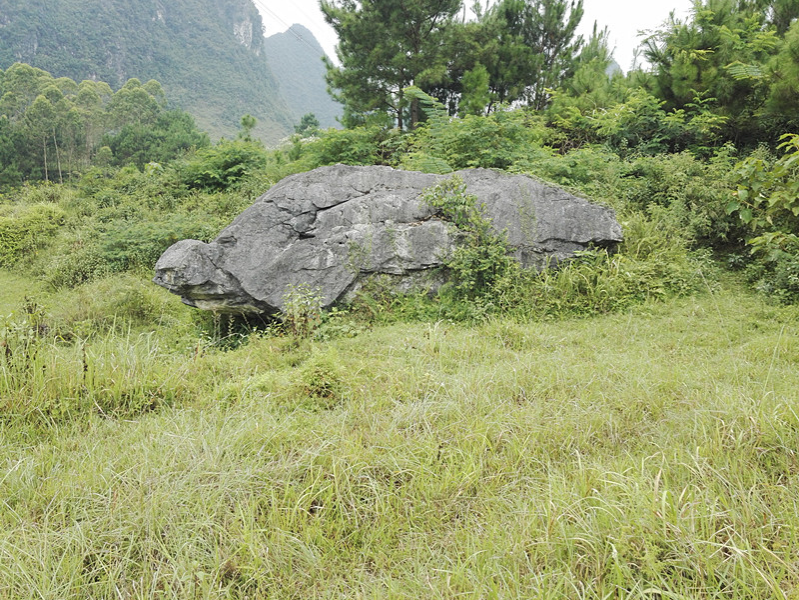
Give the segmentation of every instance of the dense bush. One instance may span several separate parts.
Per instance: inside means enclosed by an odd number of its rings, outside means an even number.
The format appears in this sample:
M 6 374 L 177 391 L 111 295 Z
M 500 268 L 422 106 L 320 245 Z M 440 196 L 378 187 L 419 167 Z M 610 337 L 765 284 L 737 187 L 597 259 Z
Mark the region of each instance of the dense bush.
M 799 300 L 799 134 L 786 134 L 781 137 L 782 142 L 779 147 L 783 155 L 776 159 L 762 152 L 754 153 L 741 162 L 734 174 L 737 185 L 737 192 L 728 202 L 727 211 L 737 217 L 749 235 L 747 242 L 751 249 L 751 263 L 747 269 L 748 276 L 757 289 L 780 301 L 795 302 Z
M 251 185 L 250 180 L 238 190 L 215 192 L 188 189 L 181 181 L 179 165 L 146 165 L 143 171 L 131 165 L 118 169 L 112 167 L 90 169 L 74 188 L 50 184 L 26 187 L 9 195 L 2 211 L 7 212 L 3 227 L 7 244 L 3 256 L 3 264 L 9 264 L 23 256 L 27 257 L 26 268 L 57 288 L 77 286 L 116 273 L 134 269 L 151 269 L 162 252 L 172 243 L 185 238 L 210 240 L 253 200 L 254 195 L 268 189 L 268 182 L 259 176 L 252 183 L 254 191 L 244 190 Z M 46 241 L 49 248 L 36 254 L 27 250 L 41 247 Z
M 20 206 L 8 205 L 0 205 L 0 266 L 7 267 L 12 265 L 24 256 L 42 246 L 53 237 L 64 219 L 64 211 L 57 206 L 50 204 L 33 204 Z
M 318 133 L 315 137 L 304 139 L 299 136 L 293 137 L 293 145 L 288 152 L 288 158 L 298 162 L 305 171 L 321 166 L 337 164 L 344 164 L 357 166 L 381 164 L 390 164 L 394 161 L 392 143 L 397 136 L 395 132 L 374 125 L 344 130 L 330 129 Z
M 179 167 L 180 175 L 184 183 L 190 188 L 213 191 L 222 191 L 233 187 L 266 166 L 267 158 L 265 150 L 259 143 L 241 140 L 229 141 L 224 140 L 213 147 L 200 149 L 194 156 Z
M 131 163 L 142 169 L 148 163 L 166 163 L 181 157 L 191 150 L 209 147 L 210 143 L 208 135 L 198 130 L 190 114 L 180 111 L 168 111 L 158 116 L 154 124 L 132 123 L 126 124 L 118 133 L 104 135 L 101 146 L 111 149 L 113 164 L 123 166 Z
M 442 111 L 432 111 L 428 121 L 420 126 L 411 138 L 410 152 L 402 161 L 402 167 L 413 170 L 444 172 L 466 168 L 490 168 L 507 169 L 519 163 L 529 162 L 530 156 L 545 153 L 540 146 L 546 134 L 542 119 L 531 112 L 519 110 L 507 112 L 500 111 L 484 117 L 468 115 L 461 119 L 450 119 Z
M 247 139 L 220 142 L 172 163 L 90 168 L 72 193 L 55 193 L 56 185 L 28 188 L 17 204 L 20 215 L 37 203 L 59 211 L 58 227 L 46 229 L 51 248 L 32 261 L 32 271 L 57 288 L 73 287 L 129 270 L 150 270 L 164 249 L 181 238 L 211 239 L 271 183 L 290 173 L 337 162 L 353 164 L 387 163 L 440 172 L 466 167 L 491 167 L 532 175 L 615 207 L 624 224 L 627 241 L 617 255 L 591 251 L 557 270 L 540 274 L 522 272 L 508 257 L 501 238 L 491 237 L 474 201 L 454 181 L 427 200 L 462 229 L 464 244 L 447 259 L 452 281 L 435 301 L 415 296 L 402 299 L 381 292 L 370 299 L 368 290 L 352 314 L 389 310 L 408 318 L 472 319 L 504 311 L 526 319 L 618 310 L 633 303 L 696 290 L 697 263 L 689 249 L 739 250 L 746 231 L 738 218 L 726 212 L 734 185 L 732 174 L 739 156 L 729 144 L 711 153 L 650 154 L 648 149 L 612 151 L 608 145 L 590 144 L 568 150 L 545 146 L 556 126 L 528 110 L 504 110 L 485 116 L 448 117 L 433 100 L 419 93 L 428 117 L 415 131 L 404 135 L 374 126 L 317 132 L 314 137 L 295 139 L 289 146 L 271 153 Z M 664 118 L 643 95 L 636 102 L 651 109 L 661 127 Z M 786 267 L 784 277 L 771 276 L 771 281 L 791 281 L 791 269 Z M 621 119 L 616 125 L 641 126 Z M 631 116 L 648 113 L 625 108 Z
M 744 233 L 739 223 L 728 215 L 726 209 L 734 189 L 733 173 L 737 160 L 735 148 L 725 145 L 708 160 L 701 160 L 686 151 L 680 153 L 638 158 L 628 161 L 622 174 L 622 188 L 626 202 L 630 208 L 650 213 L 656 212 L 669 214 L 680 240 L 694 247 L 707 246 L 718 248 L 734 246 L 740 243 Z
M 161 220 L 151 220 L 128 223 L 111 223 L 99 237 L 98 242 L 101 258 L 114 273 L 140 267 L 151 268 L 160 256 L 169 246 L 182 239 L 202 239 L 207 241 L 218 232 L 214 229 L 208 229 L 201 220 L 184 214 L 175 214 Z
M 153 80 L 143 83 L 136 79 L 130 79 L 115 93 L 107 83 L 87 80 L 78 83 L 65 77 L 55 78 L 49 73 L 22 63 L 14 63 L 0 78 L 0 187 L 17 186 L 24 182 L 49 181 L 72 181 L 92 166 L 124 165 L 132 163 L 142 168 L 148 162 L 169 162 L 183 155 L 190 149 L 209 145 L 208 135 L 198 130 L 192 116 L 178 109 L 169 110 L 160 84 Z
M 476 196 L 466 193 L 466 185 L 461 178 L 456 175 L 438 184 L 424 193 L 423 202 L 434 209 L 446 221 L 450 222 L 458 231 L 462 238 L 457 247 L 444 260 L 444 264 L 451 273 L 452 283 L 459 298 L 467 301 L 479 298 L 491 298 L 497 293 L 496 286 L 501 279 L 519 275 L 516 262 L 508 255 L 510 251 L 503 236 L 494 232 L 490 219 L 482 215 Z

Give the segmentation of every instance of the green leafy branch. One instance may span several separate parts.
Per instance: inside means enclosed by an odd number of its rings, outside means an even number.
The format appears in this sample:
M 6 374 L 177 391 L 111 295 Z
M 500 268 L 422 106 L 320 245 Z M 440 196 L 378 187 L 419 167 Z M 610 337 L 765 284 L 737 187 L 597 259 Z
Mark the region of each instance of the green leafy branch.
M 779 148 L 786 153 L 770 167 L 762 158 L 750 157 L 740 163 L 736 172 L 737 190 L 726 208 L 728 214 L 737 213 L 742 223 L 747 226 L 754 235 L 748 242 L 752 247 L 753 252 L 762 251 L 772 258 L 776 258 L 780 253 L 794 253 L 799 247 L 799 239 L 794 232 L 799 229 L 799 134 L 783 134 Z
M 485 217 L 478 206 L 476 196 L 467 193 L 464 181 L 457 174 L 424 191 L 423 202 L 435 210 L 443 219 L 452 223 L 457 229 L 465 234 L 465 238 L 445 261 L 445 265 L 452 271 L 456 290 L 468 299 L 495 295 L 497 283 L 501 281 L 513 270 L 518 268 L 518 264 L 509 254 L 509 249 L 504 235 L 497 234 L 494 229 L 491 220 Z

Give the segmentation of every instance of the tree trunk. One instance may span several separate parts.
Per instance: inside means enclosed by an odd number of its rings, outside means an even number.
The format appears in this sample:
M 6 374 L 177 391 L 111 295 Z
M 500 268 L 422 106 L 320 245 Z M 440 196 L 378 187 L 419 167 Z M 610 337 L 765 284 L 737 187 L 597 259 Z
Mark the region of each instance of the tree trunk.
M 48 170 L 47 159 L 47 136 L 43 136 L 43 152 L 44 166 L 45 182 L 49 182 Z
M 415 129 L 420 117 L 419 112 L 420 106 L 418 98 L 413 98 L 411 102 L 410 111 L 410 128 L 411 130 Z
M 404 96 L 402 89 L 400 89 L 398 99 L 396 111 L 397 119 L 397 128 L 401 133 L 403 130 L 403 111 L 402 107 Z
M 54 127 L 53 134 L 54 144 L 56 153 L 58 170 L 59 178 L 59 184 L 63 184 L 62 170 L 61 167 L 60 155 L 56 137 L 56 132 Z

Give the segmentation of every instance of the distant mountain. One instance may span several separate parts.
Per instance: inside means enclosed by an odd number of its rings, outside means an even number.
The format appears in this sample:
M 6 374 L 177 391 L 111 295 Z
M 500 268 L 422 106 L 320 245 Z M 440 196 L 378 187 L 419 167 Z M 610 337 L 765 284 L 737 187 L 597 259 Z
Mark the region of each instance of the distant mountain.
M 314 113 L 323 128 L 337 126 L 336 117 L 341 116 L 341 105 L 332 101 L 324 86 L 325 67 L 323 61 L 325 53 L 311 32 L 302 25 L 295 24 L 287 32 L 266 37 L 265 50 L 268 57 L 281 57 L 280 61 L 270 61 L 272 72 L 293 113 L 295 123 L 306 113 Z M 318 85 L 322 80 L 323 86 Z
M 618 63 L 613 57 L 610 62 L 610 63 L 604 72 L 610 77 L 611 77 L 618 73 L 624 76 L 624 72 Z
M 80 81 L 84 79 L 102 80 L 118 88 L 129 78 L 156 79 L 161 83 L 170 101 L 194 115 L 199 125 L 214 137 L 235 135 L 242 115 L 249 113 L 259 119 L 255 134 L 270 144 L 293 132 L 293 126 L 305 112 L 315 112 L 320 120 L 334 114 L 338 106 L 326 95 L 320 47 L 310 32 L 302 28 L 302 47 L 263 38 L 263 20 L 251 0 L 0 0 L 0 70 L 16 62 L 24 62 L 48 71 L 57 77 L 64 76 Z M 288 63 L 297 65 L 293 70 L 284 68 Z

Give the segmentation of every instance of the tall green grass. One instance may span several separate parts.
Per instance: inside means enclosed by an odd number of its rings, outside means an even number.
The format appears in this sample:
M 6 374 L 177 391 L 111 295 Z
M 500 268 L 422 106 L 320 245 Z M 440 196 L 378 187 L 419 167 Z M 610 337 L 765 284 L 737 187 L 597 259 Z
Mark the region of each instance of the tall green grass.
M 262 335 L 227 353 L 205 346 L 179 352 L 148 339 L 121 335 L 117 347 L 101 339 L 93 349 L 98 390 L 125 384 L 174 391 L 170 402 L 120 415 L 88 406 L 81 418 L 37 423 L 0 419 L 0 598 L 717 598 L 752 599 L 795 598 L 799 592 L 797 493 L 799 418 L 796 407 L 799 314 L 794 308 L 774 307 L 733 287 L 604 316 L 527 324 L 495 318 L 470 328 L 450 323 L 396 324 L 325 342 Z M 81 367 L 81 356 L 56 347 L 61 376 Z

